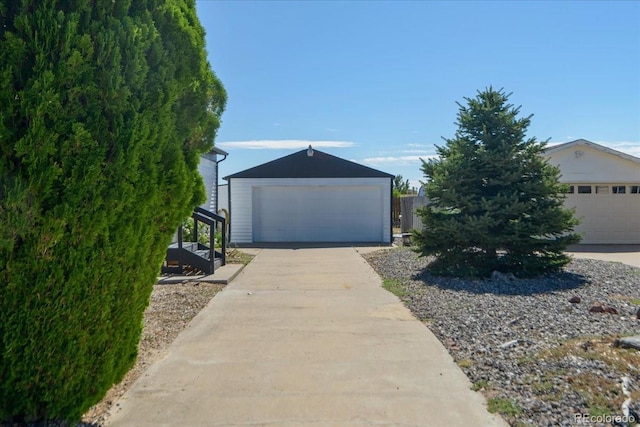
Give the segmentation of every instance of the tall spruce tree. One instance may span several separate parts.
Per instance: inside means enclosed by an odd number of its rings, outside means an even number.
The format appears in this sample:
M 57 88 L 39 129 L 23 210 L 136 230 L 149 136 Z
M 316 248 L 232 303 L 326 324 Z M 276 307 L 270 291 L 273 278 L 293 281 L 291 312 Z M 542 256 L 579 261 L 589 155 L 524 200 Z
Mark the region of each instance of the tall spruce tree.
M 212 146 L 227 94 L 207 63 L 203 30 L 196 15 L 195 0 L 1 0 L 0 15 L 0 314 L 0 420 L 19 423 L 48 419 L 76 420 L 134 365 L 141 331 L 143 314 L 173 232 L 205 196 L 197 167 L 199 154 Z
M 572 211 L 563 208 L 563 186 L 559 182 L 560 170 L 549 164 L 542 155 L 546 144 L 525 136 L 531 116 L 518 118 L 519 109 L 507 103 L 509 95 L 490 87 L 472 99 L 466 98 L 467 106 L 460 105 L 455 138 L 445 140 L 447 145 L 436 148 L 440 157 L 421 164 L 426 179 L 425 190 L 430 203 L 419 211 L 425 228 L 414 233 L 418 253 L 424 256 L 433 255 L 437 258 L 430 266 L 431 271 L 442 275 L 486 277 L 494 271 L 514 273 L 518 277 L 532 276 L 557 270 L 570 261 L 564 251 L 569 244 L 577 243 L 581 238 L 572 229 L 577 224 Z

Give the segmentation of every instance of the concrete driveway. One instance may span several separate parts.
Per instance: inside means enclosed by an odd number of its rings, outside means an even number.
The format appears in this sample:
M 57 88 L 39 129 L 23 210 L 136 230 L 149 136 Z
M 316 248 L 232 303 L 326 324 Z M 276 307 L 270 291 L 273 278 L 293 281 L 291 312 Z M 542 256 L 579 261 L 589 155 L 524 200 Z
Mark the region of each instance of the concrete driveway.
M 263 249 L 229 286 L 216 296 L 169 348 L 165 358 L 150 368 L 121 399 L 109 426 L 394 426 L 507 426 L 502 419 L 487 412 L 483 396 L 471 390 L 469 381 L 434 335 L 404 307 L 396 297 L 381 288 L 381 280 L 353 248 Z
M 585 244 L 581 245 L 573 245 L 568 248 L 567 253 L 576 258 L 583 258 L 603 260 L 608 261 L 619 262 L 640 268 L 640 245 L 590 245 Z

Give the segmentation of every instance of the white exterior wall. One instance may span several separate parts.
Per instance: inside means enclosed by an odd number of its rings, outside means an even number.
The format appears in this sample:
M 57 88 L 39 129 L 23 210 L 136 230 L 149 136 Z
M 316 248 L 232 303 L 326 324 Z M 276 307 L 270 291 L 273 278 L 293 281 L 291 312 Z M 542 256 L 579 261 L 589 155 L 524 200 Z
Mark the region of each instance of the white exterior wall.
M 609 194 L 598 194 L 594 192 L 596 184 L 592 184 L 592 194 L 566 194 L 565 207 L 575 208 L 575 215 L 581 222 L 574 231 L 583 234 L 583 244 L 640 244 L 640 194 L 629 194 L 629 185 L 625 194 L 612 194 L 609 186 Z M 585 183 L 582 185 L 590 185 Z
M 231 243 L 253 243 L 253 217 L 252 200 L 253 188 L 257 186 L 374 186 L 382 188 L 381 207 L 383 211 L 383 243 L 390 243 L 391 225 L 391 180 L 387 178 L 267 178 L 229 178 L 231 191 L 230 195 L 231 211 Z
M 222 184 L 218 186 L 217 198 L 218 200 L 218 209 L 219 211 L 223 209 L 229 212 L 229 203 L 228 188 L 228 184 Z
M 215 206 L 217 194 L 216 183 L 217 185 L 216 166 L 216 162 L 202 155 L 198 166 L 198 170 L 203 179 L 207 199 L 200 207 L 215 213 Z
M 575 216 L 582 222 L 574 229 L 583 235 L 582 244 L 640 244 L 640 194 L 631 193 L 632 186 L 640 186 L 640 163 L 618 155 L 583 144 L 577 144 L 547 155 L 550 163 L 560 168 L 561 172 L 560 182 L 574 186 L 574 194 L 566 194 L 565 207 L 575 209 Z M 625 194 L 613 194 L 612 186 L 625 186 Z M 578 186 L 591 186 L 591 193 L 578 194 Z M 607 187 L 607 193 L 596 192 L 596 186 Z
M 616 155 L 584 145 L 576 145 L 546 156 L 552 165 L 560 167 L 562 175 L 560 181 L 564 183 L 640 183 L 640 164 Z

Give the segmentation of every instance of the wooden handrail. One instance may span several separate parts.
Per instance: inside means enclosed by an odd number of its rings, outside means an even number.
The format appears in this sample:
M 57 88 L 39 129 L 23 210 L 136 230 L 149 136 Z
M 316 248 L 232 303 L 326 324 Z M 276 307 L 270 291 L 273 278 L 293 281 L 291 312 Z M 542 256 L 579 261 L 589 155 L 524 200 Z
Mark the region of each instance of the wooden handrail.
M 197 207 L 191 215 L 194 221 L 193 226 L 193 242 L 198 248 L 208 250 L 209 254 L 209 274 L 213 273 L 215 269 L 216 254 L 215 245 L 215 234 L 217 222 L 222 224 L 221 230 L 222 236 L 220 256 L 221 265 L 226 265 L 226 247 L 227 241 L 226 218 L 201 208 Z M 183 246 L 183 227 L 181 224 L 178 229 L 177 255 L 175 250 L 169 249 L 167 253 L 168 258 L 173 251 L 172 257 L 177 256 L 179 270 L 183 270 L 186 259 L 185 257 L 191 257 L 195 256 Z M 198 223 L 200 222 L 209 225 L 209 246 L 199 243 Z
M 199 207 L 195 207 L 194 213 L 198 213 L 203 215 L 206 217 L 210 218 L 209 222 L 210 221 L 226 222 L 226 219 L 224 217 L 212 212 Z M 205 222 L 207 221 L 202 221 Z
M 215 234 L 215 228 L 216 222 L 220 222 L 222 226 L 221 229 L 222 236 L 221 249 L 221 259 L 222 265 L 226 265 L 226 245 L 227 241 L 226 234 L 226 218 L 217 214 L 199 207 L 196 207 L 192 216 L 195 220 L 200 221 L 209 225 L 210 236 L 209 240 L 211 248 L 211 259 L 215 259 L 215 250 L 214 246 Z M 194 234 L 197 242 L 197 222 L 194 220 Z

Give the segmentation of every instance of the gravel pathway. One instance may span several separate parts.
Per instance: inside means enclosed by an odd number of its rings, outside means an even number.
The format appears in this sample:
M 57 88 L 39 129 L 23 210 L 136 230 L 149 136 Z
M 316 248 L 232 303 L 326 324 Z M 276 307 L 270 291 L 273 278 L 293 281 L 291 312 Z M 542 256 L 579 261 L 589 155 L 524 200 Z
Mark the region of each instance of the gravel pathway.
M 621 264 L 594 260 L 576 259 L 560 273 L 533 279 L 517 279 L 504 276 L 491 280 L 471 281 L 431 276 L 425 269 L 430 259 L 420 258 L 407 247 L 369 253 L 364 257 L 387 282 L 396 285 L 397 293 L 416 316 L 424 321 L 446 347 L 477 389 L 483 391 L 492 409 L 501 413 L 512 426 L 548 426 L 611 425 L 612 417 L 623 414 L 621 407 L 627 398 L 632 397 L 631 407 L 640 410 L 640 352 L 615 347 L 616 338 L 640 333 L 640 269 Z M 622 388 L 622 377 L 628 377 L 627 391 Z

